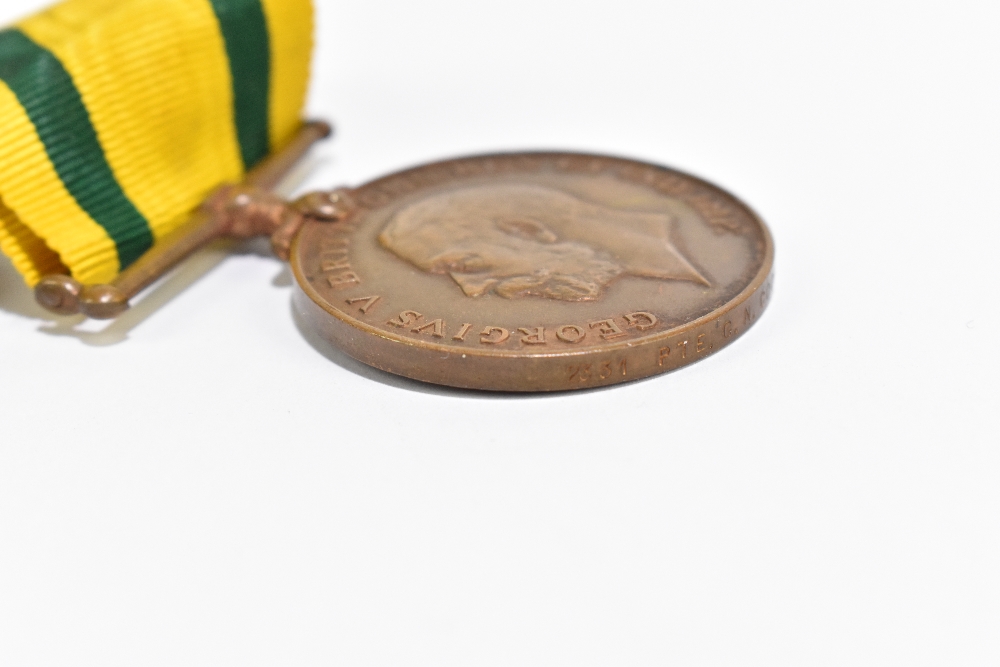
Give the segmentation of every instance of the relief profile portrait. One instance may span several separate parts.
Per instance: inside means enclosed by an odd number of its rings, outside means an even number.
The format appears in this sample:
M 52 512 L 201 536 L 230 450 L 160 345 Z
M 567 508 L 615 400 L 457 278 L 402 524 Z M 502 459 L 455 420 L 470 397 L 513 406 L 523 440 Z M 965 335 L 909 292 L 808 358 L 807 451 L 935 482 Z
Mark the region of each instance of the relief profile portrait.
M 540 297 L 569 301 L 592 301 L 600 298 L 609 283 L 624 275 L 656 279 L 689 281 L 709 286 L 708 280 L 671 244 L 670 233 L 674 220 L 668 213 L 631 211 L 593 203 L 550 186 L 511 183 L 470 186 L 424 198 L 395 211 L 378 238 L 382 246 L 428 273 L 448 274 L 468 297 L 478 297 L 491 292 L 506 298 Z

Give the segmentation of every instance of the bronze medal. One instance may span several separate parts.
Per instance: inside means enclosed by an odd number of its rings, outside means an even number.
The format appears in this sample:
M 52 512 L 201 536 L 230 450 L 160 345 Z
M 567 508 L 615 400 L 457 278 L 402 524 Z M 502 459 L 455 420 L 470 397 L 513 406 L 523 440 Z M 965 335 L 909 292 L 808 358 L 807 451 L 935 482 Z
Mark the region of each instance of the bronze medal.
M 465 388 L 505 391 L 556 391 L 604 386 L 662 373 L 702 359 L 738 338 L 764 312 L 770 292 L 773 245 L 767 227 L 746 205 L 714 185 L 674 170 L 627 159 L 568 153 L 501 154 L 451 160 L 403 171 L 357 187 L 309 194 L 289 203 L 269 191 L 311 145 L 331 131 L 321 122 L 304 125 L 296 140 L 251 171 L 242 185 L 222 185 L 184 226 L 172 233 L 107 285 L 83 285 L 66 275 L 50 275 L 36 286 L 37 301 L 54 312 L 110 319 L 128 308 L 129 300 L 188 254 L 215 238 L 269 235 L 277 256 L 290 260 L 298 288 L 293 298 L 303 324 L 356 359 L 386 371 L 422 381 Z
M 718 187 L 676 171 L 630 160 L 580 154 L 534 153 L 484 156 L 452 160 L 395 173 L 345 193 L 348 214 L 340 222 L 307 221 L 292 244 L 290 260 L 297 284 L 295 307 L 305 324 L 352 357 L 386 371 L 428 382 L 466 388 L 507 391 L 555 391 L 602 386 L 642 378 L 690 364 L 724 347 L 746 331 L 767 306 L 774 249 L 767 228 L 749 208 Z
M 361 362 L 417 380 L 466 388 L 508 391 L 552 391 L 596 387 L 641 378 L 687 365 L 720 349 L 746 331 L 767 305 L 774 248 L 765 225 L 738 199 L 709 183 L 673 170 L 626 159 L 566 153 L 524 153 L 462 158 L 403 171 L 358 187 L 313 193 L 287 203 L 273 191 L 312 145 L 332 132 L 328 123 L 300 121 L 309 68 L 310 2 L 297 0 L 272 16 L 256 1 L 183 9 L 169 2 L 133 8 L 135 20 L 187 30 L 162 29 L 167 50 L 190 55 L 190 61 L 160 61 L 156 70 L 137 78 L 127 64 L 157 60 L 129 24 L 109 15 L 96 0 L 83 0 L 48 11 L 0 33 L 0 87 L 9 93 L 0 100 L 8 139 L 0 172 L 0 246 L 35 291 L 36 301 L 54 313 L 113 319 L 129 307 L 129 301 L 191 253 L 215 239 L 269 235 L 276 256 L 290 261 L 297 283 L 296 310 L 304 325 Z M 168 106 L 151 95 L 165 91 L 137 85 L 151 76 L 170 82 L 169 99 L 190 98 L 191 105 Z M 76 26 L 86 23 L 106 39 L 120 73 Z

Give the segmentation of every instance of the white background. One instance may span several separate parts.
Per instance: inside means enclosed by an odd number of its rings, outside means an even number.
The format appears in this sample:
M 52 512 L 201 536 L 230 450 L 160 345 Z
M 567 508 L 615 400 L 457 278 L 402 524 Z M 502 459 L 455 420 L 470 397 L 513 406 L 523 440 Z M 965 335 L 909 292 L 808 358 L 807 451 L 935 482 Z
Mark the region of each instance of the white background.
M 484 151 L 549 148 L 621 154 L 673 166 L 711 179 L 749 202 L 770 225 L 777 243 L 777 280 L 770 309 L 739 343 L 696 365 L 654 379 L 589 393 L 523 397 L 463 392 L 422 385 L 376 372 L 308 342 L 290 316 L 290 272 L 260 242 L 202 253 L 113 325 L 55 320 L 39 310 L 5 259 L 0 273 L 0 665 L 994 665 L 1000 663 L 1000 429 L 997 416 L 1000 327 L 1000 4 L 993 2 L 804 2 L 322 1 L 310 113 L 335 120 L 339 135 L 315 154 L 314 171 L 300 188 L 352 184 L 422 161 Z M 3 1 L 4 23 L 44 3 Z

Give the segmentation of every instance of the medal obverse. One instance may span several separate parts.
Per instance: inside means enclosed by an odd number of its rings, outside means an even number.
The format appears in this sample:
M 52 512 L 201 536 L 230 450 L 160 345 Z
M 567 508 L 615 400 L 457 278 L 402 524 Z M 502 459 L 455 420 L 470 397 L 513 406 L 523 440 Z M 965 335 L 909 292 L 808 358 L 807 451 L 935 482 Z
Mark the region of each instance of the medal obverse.
M 398 172 L 343 193 L 347 214 L 332 222 L 308 218 L 291 243 L 290 262 L 298 285 L 293 298 L 297 314 L 319 335 L 354 358 L 388 372 L 435 384 L 498 391 L 556 391 L 603 386 L 651 376 L 698 361 L 728 345 L 756 321 L 768 303 L 774 247 L 766 226 L 746 205 L 714 185 L 671 169 L 620 158 L 564 153 L 521 153 L 455 159 Z
M 312 145 L 333 131 L 324 121 L 299 122 L 308 81 L 312 11 L 310 0 L 240 0 L 184 4 L 130 0 L 109 13 L 103 0 L 76 0 L 58 5 L 0 32 L 0 105 L 4 134 L 0 158 L 0 244 L 44 308 L 59 315 L 114 319 L 130 307 L 130 301 L 189 255 L 213 240 L 269 236 L 277 258 L 290 260 L 297 280 L 296 309 L 306 326 L 363 363 L 418 380 L 467 388 L 510 391 L 552 391 L 593 387 L 642 378 L 700 360 L 736 339 L 761 315 L 769 296 L 773 248 L 767 228 L 747 207 L 718 187 L 676 171 L 625 159 L 577 154 L 529 153 L 463 158 L 410 169 L 365 184 L 284 200 L 273 191 Z M 186 57 L 166 60 L 155 55 L 169 51 Z

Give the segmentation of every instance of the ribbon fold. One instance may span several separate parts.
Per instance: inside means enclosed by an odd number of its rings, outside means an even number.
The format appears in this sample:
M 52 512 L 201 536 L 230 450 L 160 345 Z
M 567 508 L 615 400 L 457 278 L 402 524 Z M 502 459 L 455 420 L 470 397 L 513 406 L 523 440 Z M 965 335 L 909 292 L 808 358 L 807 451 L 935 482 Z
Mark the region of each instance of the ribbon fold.
M 70 273 L 84 284 L 108 282 L 184 219 L 220 183 L 238 181 L 251 166 L 290 140 L 299 126 L 309 78 L 313 18 L 310 0 L 68 0 L 0 32 L 0 247 L 31 286 L 50 273 Z

